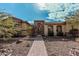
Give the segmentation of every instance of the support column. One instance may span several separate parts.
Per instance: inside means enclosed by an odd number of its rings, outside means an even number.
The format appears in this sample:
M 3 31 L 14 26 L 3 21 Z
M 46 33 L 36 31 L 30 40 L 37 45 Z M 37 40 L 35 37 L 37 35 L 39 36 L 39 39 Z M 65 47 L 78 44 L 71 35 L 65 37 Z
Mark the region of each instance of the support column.
M 54 36 L 58 35 L 57 34 L 56 27 L 57 29 L 56 25 L 53 25 Z
M 48 25 L 44 25 L 44 35 L 47 36 L 48 36 Z
M 66 26 L 62 25 L 62 31 L 64 35 L 65 33 L 65 27 Z

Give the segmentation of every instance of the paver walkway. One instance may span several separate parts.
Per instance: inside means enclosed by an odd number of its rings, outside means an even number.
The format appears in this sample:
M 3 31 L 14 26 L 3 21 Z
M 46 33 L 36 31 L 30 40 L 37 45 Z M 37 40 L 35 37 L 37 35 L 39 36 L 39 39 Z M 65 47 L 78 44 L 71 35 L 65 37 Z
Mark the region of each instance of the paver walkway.
M 36 41 L 35 39 L 30 50 L 27 56 L 47 56 L 48 55 L 46 49 L 43 39 L 41 36 L 37 36 L 37 37 Z

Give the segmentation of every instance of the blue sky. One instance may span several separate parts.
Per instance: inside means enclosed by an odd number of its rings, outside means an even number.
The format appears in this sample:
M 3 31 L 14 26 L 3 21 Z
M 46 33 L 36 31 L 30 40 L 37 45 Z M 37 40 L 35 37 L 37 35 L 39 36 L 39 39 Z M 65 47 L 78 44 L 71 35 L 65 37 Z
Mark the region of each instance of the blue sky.
M 3 11 L 9 13 L 14 16 L 20 18 L 29 22 L 33 22 L 33 20 L 37 20 L 37 19 L 41 20 L 42 19 L 46 19 L 47 16 L 48 18 L 48 12 L 47 11 L 41 10 L 35 5 L 37 4 L 27 4 L 29 3 L 24 4 L 20 3 L 22 4 L 18 3 L 20 4 L 8 3 L 10 4 L 3 3 L 5 4 L 0 4 L 0 8 L 2 13 Z
M 63 3 L 59 4 L 52 4 L 54 3 L 50 4 L 52 3 L 47 4 L 43 3 L 45 4 L 40 3 L 36 4 L 38 3 L 25 3 L 27 4 L 23 3 L 0 3 L 0 12 L 6 12 L 16 17 L 24 20 L 29 22 L 33 22 L 35 20 L 44 20 L 49 22 L 53 22 L 58 21 L 59 22 L 60 21 L 64 21 L 64 18 L 67 16 L 73 15 L 75 11 L 79 9 L 79 4 L 72 4 L 74 3 L 66 4 L 61 4 Z

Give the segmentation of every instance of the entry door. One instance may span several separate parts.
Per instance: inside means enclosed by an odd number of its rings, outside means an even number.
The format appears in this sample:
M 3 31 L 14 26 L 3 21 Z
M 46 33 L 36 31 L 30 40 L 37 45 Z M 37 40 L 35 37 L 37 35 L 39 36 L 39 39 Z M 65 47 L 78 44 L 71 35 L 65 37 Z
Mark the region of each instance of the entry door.
M 53 30 L 53 26 L 48 26 L 48 34 L 49 36 L 53 36 L 54 35 Z
M 57 36 L 63 36 L 62 27 L 63 26 L 57 26 Z
M 44 22 L 42 21 L 35 21 L 35 33 L 38 35 L 43 35 L 44 33 Z

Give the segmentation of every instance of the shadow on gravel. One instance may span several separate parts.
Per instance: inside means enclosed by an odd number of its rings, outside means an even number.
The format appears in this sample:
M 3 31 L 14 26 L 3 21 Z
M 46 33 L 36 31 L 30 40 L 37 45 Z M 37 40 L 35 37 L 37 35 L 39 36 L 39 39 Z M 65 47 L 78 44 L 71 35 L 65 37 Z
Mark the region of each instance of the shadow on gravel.
M 37 39 L 37 36 L 33 36 L 35 37 L 25 38 L 13 38 L 6 40 L 2 40 L 4 39 L 0 38 L 0 43 L 11 43 L 21 40 L 34 41 L 34 40 L 39 41 L 43 40 L 46 41 L 74 41 L 74 38 L 70 37 L 66 37 L 62 36 L 58 37 L 59 36 L 55 37 L 51 36 L 44 37 L 46 36 L 39 36 Z M 41 39 L 40 40 L 40 38 L 41 38 Z
M 34 38 L 15 38 L 5 39 L 5 40 L 2 38 L 0 38 L 0 43 L 4 44 L 5 43 L 11 43 L 16 42 L 22 40 L 20 41 L 24 40 L 29 41 L 34 41 Z
M 47 36 L 49 37 L 43 37 L 43 40 L 46 41 L 74 41 L 74 38 L 70 37 L 59 36 L 55 37 Z
M 4 44 L 5 42 L 5 44 L 8 43 L 12 43 L 18 41 L 16 40 L 0 40 L 0 43 Z

